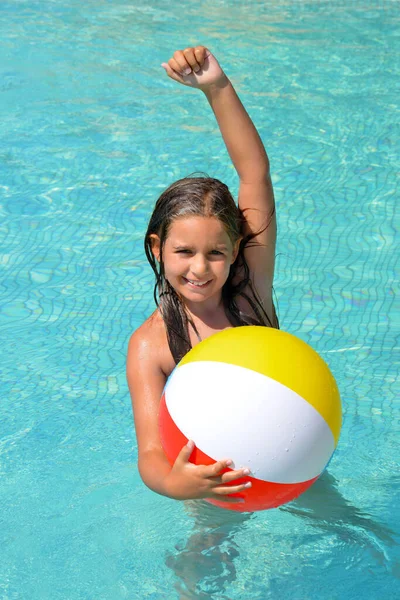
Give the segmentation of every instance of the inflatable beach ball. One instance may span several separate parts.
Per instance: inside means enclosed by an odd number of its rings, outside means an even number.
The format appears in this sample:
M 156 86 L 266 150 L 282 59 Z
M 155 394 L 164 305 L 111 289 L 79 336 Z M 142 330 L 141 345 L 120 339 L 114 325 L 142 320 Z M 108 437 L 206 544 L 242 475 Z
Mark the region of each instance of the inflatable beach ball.
M 296 498 L 314 483 L 324 470 L 337 445 L 341 426 L 341 404 L 337 385 L 326 363 L 309 345 L 291 334 L 267 327 L 247 326 L 227 329 L 208 338 L 194 347 L 176 367 L 167 381 L 160 404 L 159 425 L 162 445 L 171 465 L 189 438 L 197 444 L 189 460 L 196 464 L 212 464 L 219 459 L 232 458 L 234 469 L 248 467 L 251 475 L 231 483 L 251 481 L 252 487 L 236 495 L 244 498 L 244 503 L 225 503 L 210 498 L 209 502 L 230 510 L 255 511 L 279 506 Z

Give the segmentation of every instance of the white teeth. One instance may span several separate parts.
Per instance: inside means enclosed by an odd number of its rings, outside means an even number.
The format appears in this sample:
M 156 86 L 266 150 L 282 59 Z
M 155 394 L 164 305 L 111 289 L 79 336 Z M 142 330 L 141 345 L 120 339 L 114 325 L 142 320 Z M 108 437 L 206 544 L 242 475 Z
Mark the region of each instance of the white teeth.
M 205 285 L 205 284 L 209 282 L 208 281 L 204 282 L 198 282 L 187 279 L 187 281 L 193 285 L 198 286 L 196 287 L 201 287 Z

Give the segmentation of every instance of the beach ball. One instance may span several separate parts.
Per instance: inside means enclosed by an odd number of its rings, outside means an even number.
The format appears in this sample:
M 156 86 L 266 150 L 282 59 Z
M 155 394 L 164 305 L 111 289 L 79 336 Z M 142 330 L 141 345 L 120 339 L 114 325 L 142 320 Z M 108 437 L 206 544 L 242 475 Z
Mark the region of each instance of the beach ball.
M 190 438 L 196 446 L 190 458 L 194 464 L 211 465 L 217 460 L 230 458 L 234 462 L 228 470 L 248 467 L 251 475 L 234 481 L 231 485 L 251 480 L 253 487 L 234 495 L 244 499 L 243 503 L 229 503 L 212 499 L 207 501 L 230 510 L 243 511 L 256 511 L 276 507 L 296 498 L 312 485 L 325 469 L 337 445 L 341 426 L 341 401 L 336 382 L 326 363 L 309 345 L 292 334 L 268 327 L 246 326 L 226 329 L 204 340 L 187 353 L 168 378 L 160 403 L 159 424 L 161 443 L 171 464 Z

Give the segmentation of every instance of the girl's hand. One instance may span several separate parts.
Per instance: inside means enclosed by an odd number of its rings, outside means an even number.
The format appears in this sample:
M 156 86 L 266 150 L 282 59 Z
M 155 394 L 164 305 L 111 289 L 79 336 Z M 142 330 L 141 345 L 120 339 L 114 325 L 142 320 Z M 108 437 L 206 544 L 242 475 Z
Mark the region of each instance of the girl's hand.
M 222 87 L 228 82 L 227 78 L 216 59 L 208 49 L 203 46 L 189 47 L 182 51 L 176 51 L 173 56 L 168 62 L 161 65 L 165 70 L 170 78 L 184 85 L 205 90 L 210 87 L 215 86 Z
M 226 485 L 237 479 L 245 477 L 249 475 L 249 469 L 242 469 L 226 472 L 222 472 L 233 462 L 229 460 L 221 460 L 209 466 L 201 465 L 195 465 L 188 461 L 194 449 L 194 443 L 190 441 L 182 449 L 177 458 L 168 477 L 168 490 L 173 498 L 182 500 L 187 499 L 195 499 L 208 498 L 217 499 L 224 502 L 233 503 L 243 502 L 242 498 L 228 496 L 231 494 L 236 494 L 245 490 L 251 487 L 251 482 L 242 483 L 237 485 Z

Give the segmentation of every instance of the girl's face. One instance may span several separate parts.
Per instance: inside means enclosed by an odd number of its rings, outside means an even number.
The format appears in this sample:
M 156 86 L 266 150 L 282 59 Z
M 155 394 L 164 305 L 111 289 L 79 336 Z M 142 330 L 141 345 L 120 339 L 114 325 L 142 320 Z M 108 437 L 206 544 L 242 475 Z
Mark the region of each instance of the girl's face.
M 235 261 L 239 250 L 240 239 L 233 245 L 222 223 L 215 217 L 190 216 L 177 219 L 171 225 L 163 250 L 163 257 L 165 277 L 178 294 L 188 302 L 203 302 L 212 298 L 220 297 L 221 290 L 228 277 L 231 264 Z M 157 259 L 159 258 L 159 236 L 153 236 L 153 251 Z

